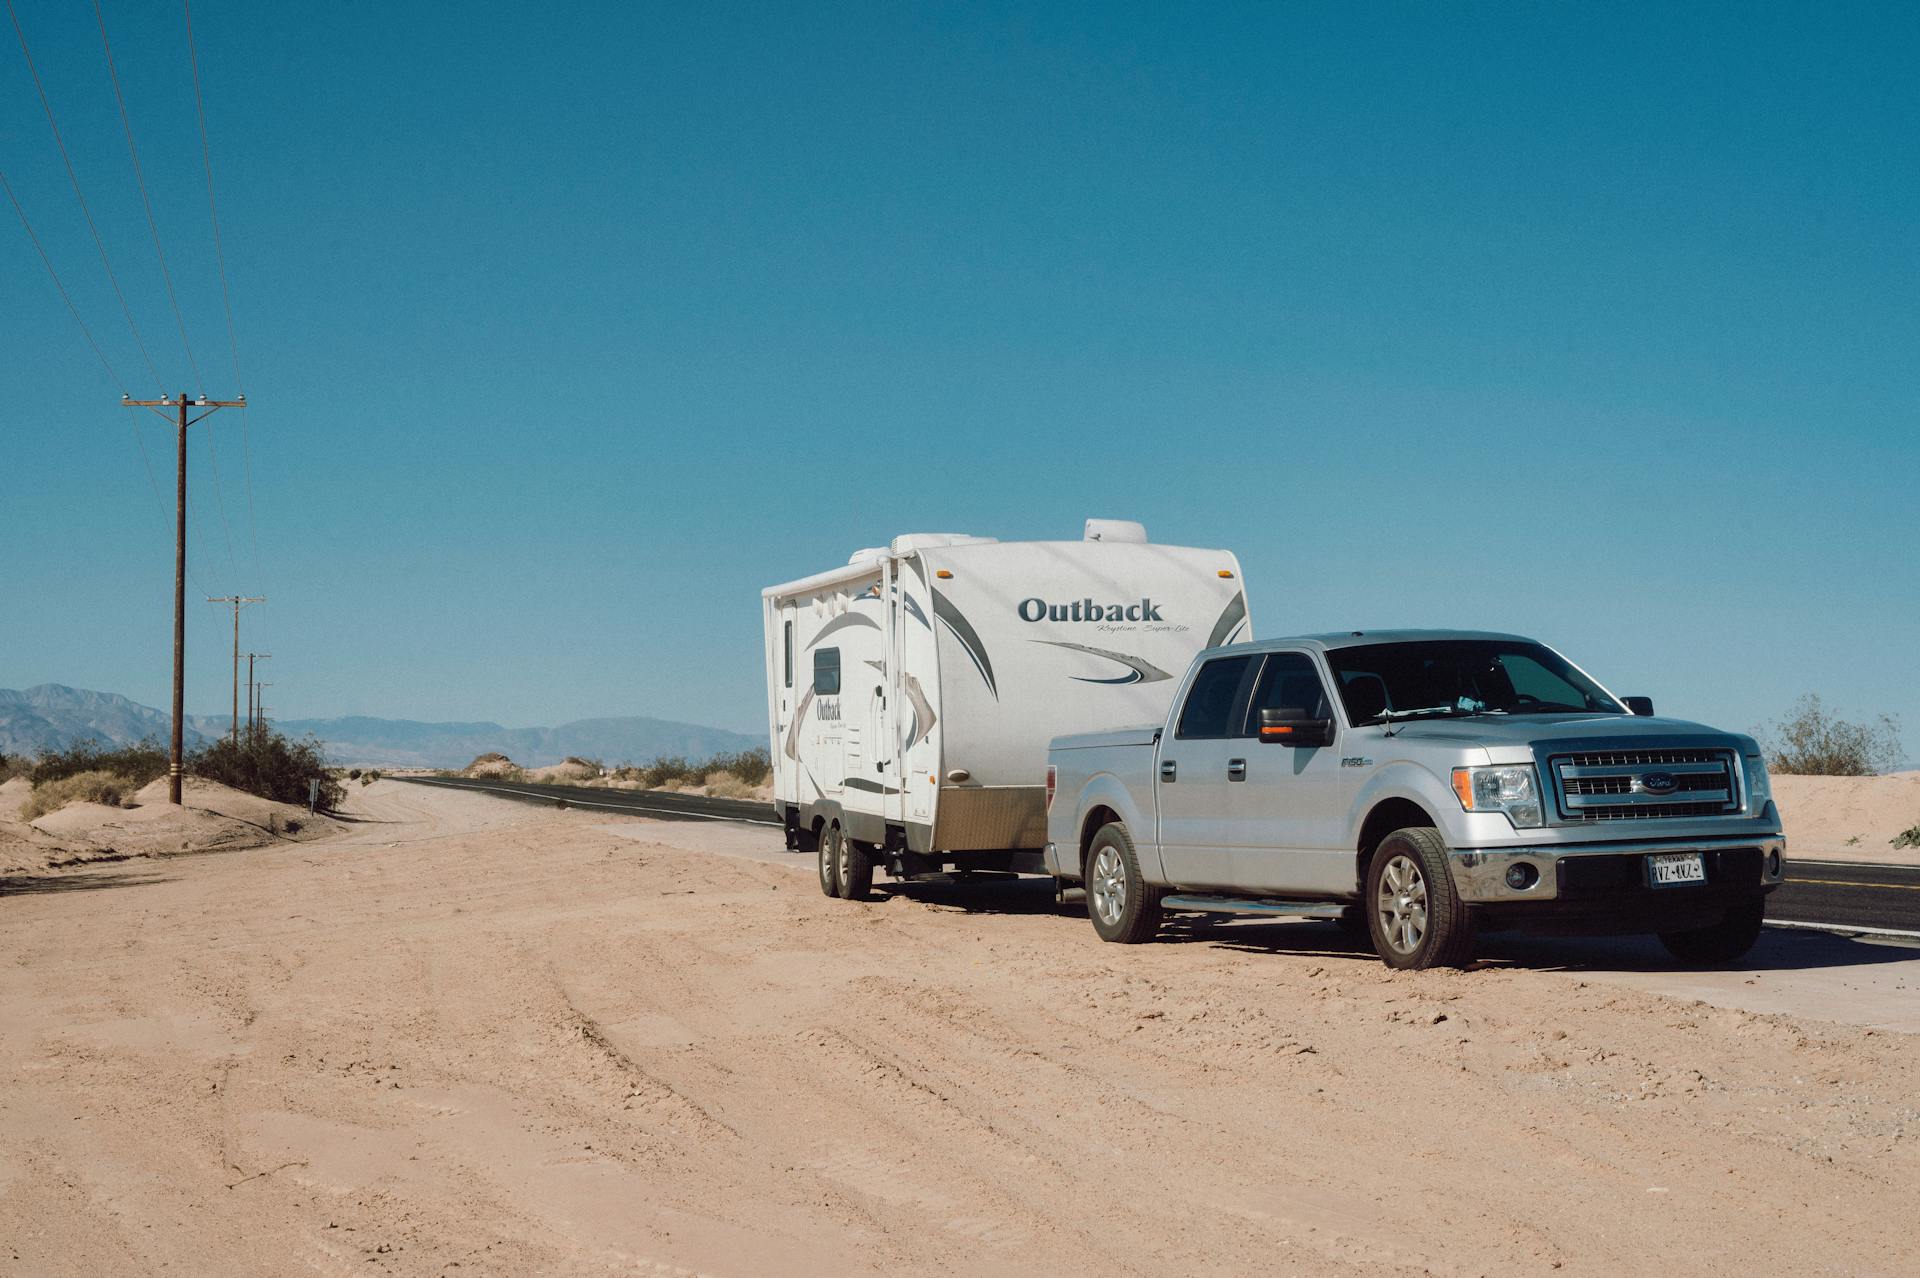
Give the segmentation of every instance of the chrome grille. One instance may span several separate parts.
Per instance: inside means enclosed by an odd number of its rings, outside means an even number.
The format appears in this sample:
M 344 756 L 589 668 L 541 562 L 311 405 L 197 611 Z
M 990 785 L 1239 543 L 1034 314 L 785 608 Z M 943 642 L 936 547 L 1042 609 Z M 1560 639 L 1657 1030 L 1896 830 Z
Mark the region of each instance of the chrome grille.
M 1640 750 L 1586 752 L 1556 756 L 1550 762 L 1562 820 L 1581 822 L 1711 816 L 1737 812 L 1739 805 L 1732 751 L 1707 749 L 1648 749 Z M 1672 781 L 1669 787 L 1648 786 L 1647 778 L 1662 773 Z

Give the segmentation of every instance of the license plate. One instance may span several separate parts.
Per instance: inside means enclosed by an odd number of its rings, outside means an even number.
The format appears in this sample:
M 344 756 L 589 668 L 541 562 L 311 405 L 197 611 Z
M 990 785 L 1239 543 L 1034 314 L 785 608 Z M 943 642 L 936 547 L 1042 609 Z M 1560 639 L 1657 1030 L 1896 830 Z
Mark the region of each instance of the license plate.
M 1652 887 L 1667 887 L 1706 882 L 1703 857 L 1699 852 L 1650 855 L 1647 859 L 1649 880 Z

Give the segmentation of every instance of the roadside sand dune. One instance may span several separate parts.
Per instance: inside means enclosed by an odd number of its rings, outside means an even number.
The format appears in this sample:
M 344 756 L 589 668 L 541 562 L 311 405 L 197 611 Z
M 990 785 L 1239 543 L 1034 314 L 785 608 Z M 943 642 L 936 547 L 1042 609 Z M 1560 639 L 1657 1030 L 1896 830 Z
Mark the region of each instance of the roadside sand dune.
M 168 804 L 165 778 L 143 787 L 134 797 L 138 806 L 123 808 L 93 803 L 74 803 L 27 823 L 0 819 L 0 868 L 10 872 L 35 872 L 101 861 L 208 851 L 227 851 L 289 841 L 305 841 L 330 835 L 343 827 L 327 817 L 309 817 L 304 808 L 272 802 L 201 778 L 186 778 L 181 806 Z M 0 794 L 1 811 L 18 811 L 17 804 L 9 795 Z
M 1789 842 L 1789 854 L 1883 862 L 1920 863 L 1920 849 L 1893 850 L 1890 842 L 1901 832 L 1920 826 L 1920 770 L 1873 777 L 1778 776 L 1771 779 Z
M 821 897 L 805 860 L 769 851 L 766 831 L 541 810 L 461 791 L 381 782 L 351 796 L 360 822 L 317 855 L 290 848 L 61 876 L 62 890 L 0 896 L 0 1232 L 22 1273 L 779 1274 L 1115 1275 L 1208 1273 L 1569 1275 L 1912 1272 L 1911 1207 L 1920 1188 L 1920 1036 L 1666 998 L 1518 949 L 1475 972 L 1391 973 L 1325 925 L 1250 923 L 1177 929 L 1163 945 L 1109 948 L 1031 889 L 923 889 L 860 907 Z M 1816 954 L 1839 973 L 1914 972 L 1913 951 L 1782 933 L 1773 983 Z M 1910 1005 L 1920 980 L 1892 975 L 1879 984 Z

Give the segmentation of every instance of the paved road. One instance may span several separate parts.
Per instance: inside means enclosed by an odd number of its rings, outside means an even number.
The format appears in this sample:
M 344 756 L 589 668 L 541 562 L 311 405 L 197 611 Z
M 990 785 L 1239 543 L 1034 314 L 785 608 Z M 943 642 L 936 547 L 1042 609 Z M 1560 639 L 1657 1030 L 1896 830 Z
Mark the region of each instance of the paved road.
M 1893 866 L 1789 860 L 1787 884 L 1772 896 L 1768 916 L 1775 921 L 1920 933 L 1920 867 Z M 586 787 L 467 779 L 408 776 L 396 780 L 486 791 L 519 800 L 546 804 L 562 799 L 570 806 L 632 812 L 663 819 L 747 822 L 778 827 L 766 803 L 651 791 L 628 791 Z

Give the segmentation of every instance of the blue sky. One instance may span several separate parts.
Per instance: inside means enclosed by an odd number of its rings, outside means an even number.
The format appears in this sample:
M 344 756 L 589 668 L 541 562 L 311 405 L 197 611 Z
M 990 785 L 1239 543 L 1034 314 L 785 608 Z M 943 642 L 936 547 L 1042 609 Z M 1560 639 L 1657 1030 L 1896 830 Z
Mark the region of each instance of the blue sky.
M 1920 393 L 1920 19 L 1902 6 L 923 6 L 266 6 L 204 0 L 193 10 L 250 419 L 252 532 L 238 413 L 194 441 L 199 593 L 268 593 L 246 634 L 274 657 L 268 701 L 285 718 L 351 713 L 531 724 L 636 712 L 752 730 L 763 722 L 757 591 L 910 529 L 1072 538 L 1087 515 L 1143 519 L 1157 539 L 1238 551 L 1261 633 L 1391 625 L 1481 625 L 1539 634 L 1621 691 L 1653 694 L 1663 709 L 1744 730 L 1815 690 L 1846 714 L 1899 713 L 1920 756 L 1920 578 L 1914 539 Z M 87 348 L 9 209 L 0 208 L 0 393 L 6 400 L 0 687 L 59 680 L 165 704 L 172 547 L 115 387 Z M 102 0 L 159 226 L 207 390 L 233 390 L 178 9 Z M 112 261 L 167 389 L 194 389 L 166 301 L 89 7 L 14 0 Z M 136 395 L 154 390 L 101 270 L 10 29 L 0 29 L 0 162 L 92 330 Z M 190 615 L 189 708 L 226 705 L 226 615 L 196 596 Z M 170 436 L 156 419 L 139 427 L 169 501 Z

